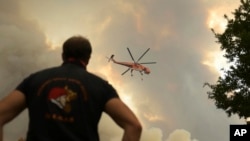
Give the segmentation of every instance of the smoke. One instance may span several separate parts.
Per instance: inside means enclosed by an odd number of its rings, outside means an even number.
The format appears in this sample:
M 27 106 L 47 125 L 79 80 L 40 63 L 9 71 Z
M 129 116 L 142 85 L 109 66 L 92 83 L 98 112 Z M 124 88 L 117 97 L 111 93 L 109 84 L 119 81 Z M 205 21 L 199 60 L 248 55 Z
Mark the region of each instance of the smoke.
M 141 136 L 141 140 L 140 141 L 199 141 L 196 139 L 192 139 L 191 135 L 192 134 L 187 131 L 183 129 L 177 129 L 172 132 L 169 134 L 167 139 L 165 140 L 163 138 L 163 132 L 160 128 L 154 127 L 150 127 L 152 128 L 144 128 Z M 104 114 L 100 123 L 100 128 L 99 133 L 100 131 L 100 137 L 102 141 L 117 141 L 121 140 L 122 134 L 123 133 L 121 129 L 117 127 L 111 119 L 105 114 Z
M 199 141 L 196 139 L 191 139 L 191 134 L 187 131 L 183 129 L 178 129 L 176 130 L 170 134 L 167 140 L 165 141 Z
M 112 121 L 110 117 L 105 114 L 104 113 L 101 119 L 99 127 L 100 139 L 104 141 L 116 141 L 121 140 L 122 136 L 122 132 L 121 128 L 120 128 Z
M 162 139 L 163 135 L 162 131 L 160 130 L 162 129 L 156 128 L 152 128 L 144 130 L 141 137 L 141 141 L 163 141 Z
M 0 11 L 0 54 L 1 60 L 0 64 L 2 68 L 0 72 L 0 76 L 1 80 L 6 80 L 5 83 L 1 83 L 3 89 L 4 89 L 3 93 L 7 93 L 4 91 L 10 88 L 9 86 L 16 84 L 23 77 L 30 73 L 43 67 L 51 65 L 51 60 L 54 52 L 50 51 L 48 46 L 45 42 L 46 39 L 43 33 L 39 27 L 35 22 L 29 21 L 22 17 L 19 7 L 18 2 L 14 0 L 7 1 L 1 2 Z
M 187 131 L 183 129 L 177 129 L 173 131 L 173 132 L 169 134 L 168 138 L 165 140 L 163 138 L 163 134 L 161 129 L 157 128 L 152 128 L 145 130 L 142 135 L 141 141 L 198 141 L 197 139 L 192 139 L 191 134 Z
M 19 1 L 13 0 L 0 0 L 0 54 L 0 67 L 1 65 L 0 74 L 0 87 L 1 85 L 0 94 L 0 98 L 6 95 L 15 88 L 18 83 L 25 77 L 31 73 L 40 69 L 56 64 L 60 57 L 56 51 L 52 51 L 46 43 L 46 38 L 44 34 L 40 28 L 35 22 L 25 19 L 21 13 L 19 5 Z M 16 140 L 20 137 L 25 135 L 27 130 L 27 126 L 28 122 L 27 111 L 24 111 L 18 118 L 14 120 L 10 123 L 5 126 L 4 140 Z M 58 59 L 54 57 L 58 55 Z

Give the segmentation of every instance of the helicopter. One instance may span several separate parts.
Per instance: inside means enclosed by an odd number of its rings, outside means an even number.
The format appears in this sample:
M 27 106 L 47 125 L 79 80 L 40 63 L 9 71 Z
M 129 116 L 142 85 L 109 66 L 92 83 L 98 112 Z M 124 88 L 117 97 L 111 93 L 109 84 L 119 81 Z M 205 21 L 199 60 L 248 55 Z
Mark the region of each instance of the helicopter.
M 141 64 L 154 64 L 157 62 L 149 62 L 139 63 L 139 62 L 142 58 L 149 50 L 151 48 L 149 48 L 141 55 L 137 61 L 134 60 L 132 53 L 131 53 L 129 48 L 127 48 L 128 51 L 133 62 L 120 62 L 115 60 L 114 58 L 114 54 L 112 54 L 110 58 L 107 59 L 109 59 L 108 62 L 112 61 L 113 63 L 121 65 L 126 66 L 129 68 L 120 75 L 123 75 L 129 71 L 130 69 L 131 73 L 131 76 L 133 76 L 133 71 L 136 70 L 134 71 L 139 71 L 142 76 L 144 71 L 145 74 L 150 74 L 151 71 L 150 70 L 147 66 L 146 68 L 144 65 Z

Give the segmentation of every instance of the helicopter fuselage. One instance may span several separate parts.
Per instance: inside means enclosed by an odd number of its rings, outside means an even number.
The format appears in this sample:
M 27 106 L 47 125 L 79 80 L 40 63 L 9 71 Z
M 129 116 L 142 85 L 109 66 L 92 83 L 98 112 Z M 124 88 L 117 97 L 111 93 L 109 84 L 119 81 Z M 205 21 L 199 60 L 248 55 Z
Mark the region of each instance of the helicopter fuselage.
M 141 55 L 137 61 L 135 61 L 133 57 L 131 52 L 130 51 L 128 47 L 127 49 L 128 51 L 130 56 L 133 61 L 134 62 L 121 62 L 114 60 L 114 55 L 113 53 L 109 59 L 107 56 L 108 60 L 108 61 L 112 61 L 114 63 L 128 67 L 129 68 L 120 75 L 123 75 L 129 71 L 130 69 L 131 73 L 131 76 L 133 76 L 132 71 L 133 73 L 133 70 L 139 71 L 142 76 L 144 71 L 145 74 L 150 74 L 150 69 L 146 67 L 143 65 L 141 64 L 154 64 L 157 62 L 147 62 L 139 63 L 139 62 L 144 55 L 148 52 L 150 48 L 149 48 Z
M 150 72 L 149 68 L 146 67 L 138 63 L 124 62 L 115 61 L 112 57 L 111 59 L 112 61 L 117 64 L 129 67 L 130 68 L 133 70 L 140 71 L 140 72 L 144 72 L 145 74 L 149 74 Z

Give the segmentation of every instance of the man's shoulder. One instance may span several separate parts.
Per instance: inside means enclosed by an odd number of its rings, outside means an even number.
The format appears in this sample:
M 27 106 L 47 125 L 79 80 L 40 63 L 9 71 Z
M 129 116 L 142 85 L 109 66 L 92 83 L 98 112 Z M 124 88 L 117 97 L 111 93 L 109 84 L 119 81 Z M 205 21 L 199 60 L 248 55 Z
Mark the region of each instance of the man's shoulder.
M 48 72 L 52 72 L 61 68 L 63 67 L 60 66 L 53 66 L 55 67 L 50 67 L 42 69 L 34 73 L 41 73 Z
M 50 67 L 42 69 L 39 70 L 30 74 L 29 77 L 33 77 L 42 76 L 50 75 L 57 72 L 57 70 L 61 67 L 59 66 L 53 66 L 55 67 Z
M 108 82 L 105 78 L 100 75 L 90 72 L 87 72 L 90 78 L 92 78 L 92 80 L 98 81 L 104 83 L 102 82 L 107 83 Z

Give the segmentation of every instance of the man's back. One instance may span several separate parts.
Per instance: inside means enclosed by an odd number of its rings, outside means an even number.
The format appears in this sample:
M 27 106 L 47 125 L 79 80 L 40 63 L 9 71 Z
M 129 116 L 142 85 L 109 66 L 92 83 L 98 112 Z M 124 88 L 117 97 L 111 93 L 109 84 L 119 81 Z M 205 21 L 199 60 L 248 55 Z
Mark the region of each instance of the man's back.
M 16 88 L 25 94 L 27 101 L 27 105 L 29 109 L 30 122 L 27 140 L 46 140 L 74 140 L 98 141 L 99 139 L 97 131 L 97 127 L 106 102 L 110 99 L 118 96 L 115 90 L 105 81 L 87 72 L 83 66 L 78 62 L 65 62 L 62 66 L 41 71 L 30 76 L 21 84 Z

